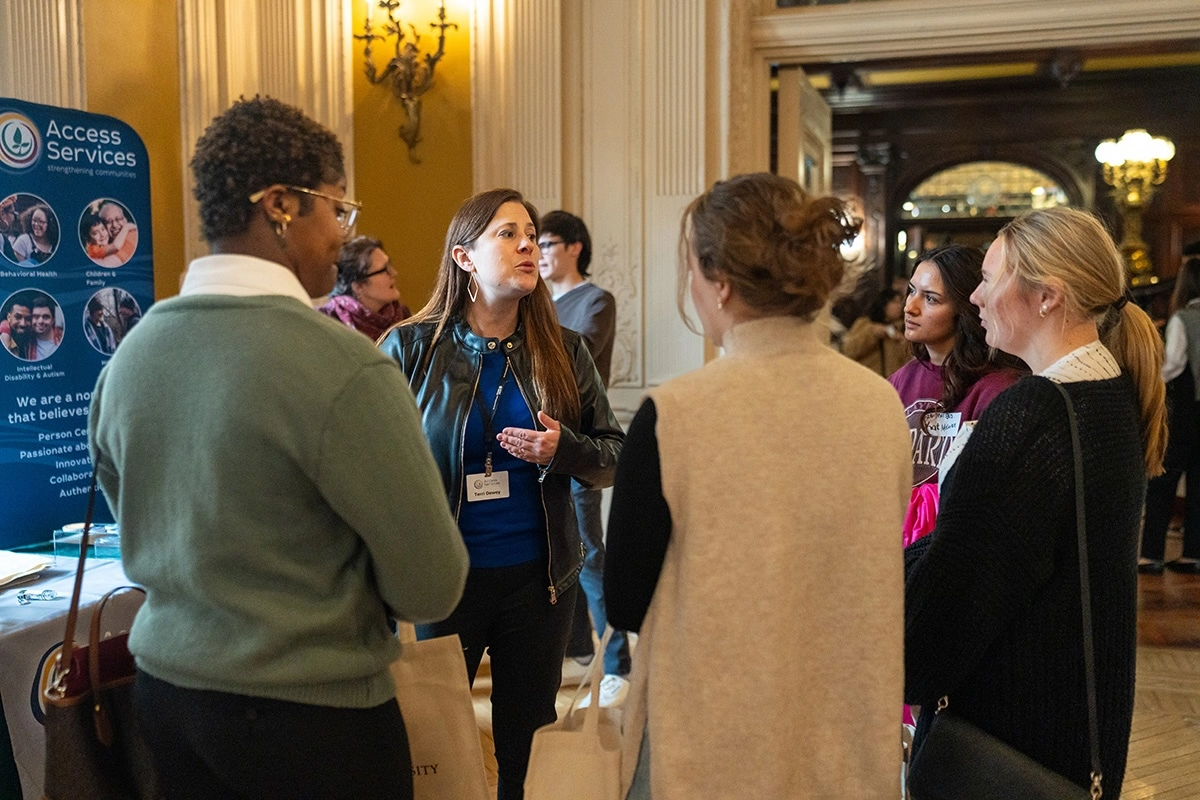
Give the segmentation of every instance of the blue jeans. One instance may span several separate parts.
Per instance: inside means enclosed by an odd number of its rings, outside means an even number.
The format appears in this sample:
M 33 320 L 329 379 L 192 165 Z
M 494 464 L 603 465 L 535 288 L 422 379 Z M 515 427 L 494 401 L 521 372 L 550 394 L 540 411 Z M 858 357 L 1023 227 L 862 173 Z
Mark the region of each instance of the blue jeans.
M 585 558 L 579 581 L 587 601 L 585 613 L 580 603 L 574 619 L 568 654 L 578 657 L 593 652 L 591 630 L 593 625 L 598 638 L 602 638 L 607 624 L 607 617 L 603 592 L 603 581 L 605 557 L 601 508 L 602 491 L 584 487 L 576 481 L 572 481 L 572 492 L 575 504 L 578 530 L 585 547 Z M 604 655 L 604 673 L 625 676 L 630 672 L 630 653 L 626 633 L 614 630 Z M 587 619 L 590 612 L 590 625 Z

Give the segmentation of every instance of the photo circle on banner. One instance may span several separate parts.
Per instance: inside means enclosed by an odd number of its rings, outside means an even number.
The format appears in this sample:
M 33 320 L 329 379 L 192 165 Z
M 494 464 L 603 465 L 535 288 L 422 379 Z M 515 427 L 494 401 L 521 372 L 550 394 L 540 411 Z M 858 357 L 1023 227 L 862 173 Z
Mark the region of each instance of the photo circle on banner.
M 120 343 L 141 319 L 141 309 L 133 295 L 121 288 L 109 287 L 100 290 L 93 294 L 86 304 L 82 321 L 85 337 L 90 345 L 104 356 L 111 356 Z
M 64 336 L 65 320 L 60 304 L 49 292 L 36 288 L 23 288 L 9 295 L 0 306 L 0 343 L 9 354 L 23 361 L 40 361 L 49 357 L 57 350 Z
M 112 198 L 103 197 L 92 201 L 84 208 L 79 221 L 79 239 L 81 247 L 92 262 L 102 267 L 117 268 L 128 262 L 135 252 L 138 244 L 138 233 L 136 221 L 126 205 Z
M 50 205 L 38 196 L 27 193 L 13 193 L 0 200 L 0 252 L 7 261 L 22 267 L 39 267 L 51 259 L 57 250 L 60 240 L 60 229 L 58 217 Z

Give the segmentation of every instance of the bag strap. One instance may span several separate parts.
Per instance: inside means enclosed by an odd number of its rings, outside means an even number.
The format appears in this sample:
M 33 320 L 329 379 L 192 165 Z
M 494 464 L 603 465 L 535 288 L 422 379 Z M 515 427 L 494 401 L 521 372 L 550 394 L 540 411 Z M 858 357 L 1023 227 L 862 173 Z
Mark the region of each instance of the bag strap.
M 595 732 L 598 727 L 600 714 L 599 699 L 600 684 L 603 676 L 602 665 L 598 673 L 597 666 L 603 664 L 603 658 L 609 641 L 614 631 L 612 625 L 606 625 L 605 631 L 594 651 L 593 659 L 589 665 L 568 706 L 564 718 L 577 711 L 576 705 L 581 699 L 584 693 L 584 688 L 588 689 L 590 696 L 590 705 L 585 709 L 584 726 L 584 731 L 590 734 Z
M 1066 405 L 1073 452 L 1075 492 L 1077 540 L 1079 557 L 1083 649 L 1088 710 L 1088 722 L 1091 768 L 1091 780 L 1090 793 L 1092 800 L 1099 800 L 1102 796 L 1102 775 L 1099 753 L 1099 741 L 1094 662 L 1094 648 L 1087 546 L 1082 451 L 1075 408 L 1069 394 L 1061 384 L 1050 381 L 1063 397 Z M 935 714 L 948 707 L 948 696 L 942 696 L 938 701 Z
M 1082 451 L 1075 408 L 1069 394 L 1061 384 L 1052 382 L 1065 400 L 1073 448 L 1076 508 L 1076 522 L 1079 558 L 1083 642 L 1091 761 L 1091 797 L 1096 800 L 1102 796 L 1102 774 L 1100 765 L 1093 636 L 1085 513 Z
M 66 622 L 66 628 L 60 653 L 53 675 L 51 685 L 60 690 L 65 687 L 65 680 L 70 669 L 72 654 L 75 648 L 75 636 L 83 579 L 95 502 L 97 486 L 97 474 L 94 468 L 90 487 L 85 520 L 80 542 L 80 550 L 73 591 Z

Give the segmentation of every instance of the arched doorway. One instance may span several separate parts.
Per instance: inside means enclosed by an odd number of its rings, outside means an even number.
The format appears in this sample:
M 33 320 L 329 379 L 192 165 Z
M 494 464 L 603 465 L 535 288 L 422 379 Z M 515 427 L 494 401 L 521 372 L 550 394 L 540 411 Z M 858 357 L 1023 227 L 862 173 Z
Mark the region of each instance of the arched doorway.
M 889 211 L 889 229 L 896 230 L 893 260 L 899 272 L 910 275 L 920 252 L 940 245 L 952 243 L 985 248 L 1004 224 L 1025 211 L 1062 205 L 1078 205 L 1082 196 L 1078 186 L 1033 166 L 1012 161 L 988 159 L 967 161 L 938 169 L 909 188 L 900 187 L 900 199 Z

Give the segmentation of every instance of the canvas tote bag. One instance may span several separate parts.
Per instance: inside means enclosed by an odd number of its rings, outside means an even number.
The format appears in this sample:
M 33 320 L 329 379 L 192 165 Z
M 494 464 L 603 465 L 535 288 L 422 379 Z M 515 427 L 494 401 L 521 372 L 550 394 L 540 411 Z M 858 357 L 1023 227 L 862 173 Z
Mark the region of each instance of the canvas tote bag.
M 412 624 L 400 622 L 398 626 L 398 636 L 402 644 L 402 655 L 390 668 L 409 741 L 412 763 L 415 800 L 489 800 L 489 794 L 480 741 L 460 639 L 456 634 L 417 642 Z
M 561 720 L 538 729 L 534 734 L 525 784 L 525 800 L 621 800 L 620 791 L 621 740 L 620 727 L 609 709 L 600 708 L 599 687 L 604 671 L 596 667 L 603 664 L 603 655 L 613 630 L 610 625 L 598 646 L 588 671 Z M 583 710 L 576 707 L 586 687 L 590 693 L 590 705 Z

